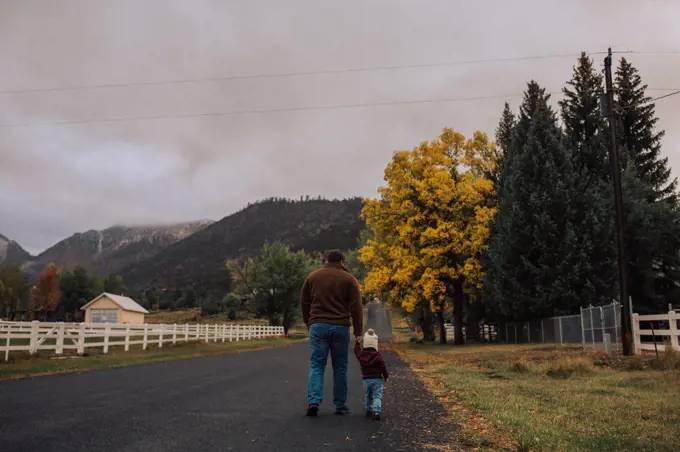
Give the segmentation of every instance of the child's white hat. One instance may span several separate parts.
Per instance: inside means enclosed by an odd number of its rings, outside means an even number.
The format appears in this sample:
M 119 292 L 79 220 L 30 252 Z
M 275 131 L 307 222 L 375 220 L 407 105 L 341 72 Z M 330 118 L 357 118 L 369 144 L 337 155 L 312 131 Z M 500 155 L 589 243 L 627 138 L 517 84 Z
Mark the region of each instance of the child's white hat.
M 369 328 L 363 337 L 363 348 L 373 348 L 377 350 L 378 350 L 378 337 L 374 330 Z

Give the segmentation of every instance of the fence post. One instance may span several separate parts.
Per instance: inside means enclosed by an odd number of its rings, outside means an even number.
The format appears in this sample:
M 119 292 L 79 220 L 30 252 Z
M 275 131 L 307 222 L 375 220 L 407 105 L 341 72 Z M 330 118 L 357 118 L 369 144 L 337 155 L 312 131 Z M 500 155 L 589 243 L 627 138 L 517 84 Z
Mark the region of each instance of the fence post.
M 531 334 L 530 330 L 531 326 L 529 321 L 527 321 L 527 343 L 531 343 Z
M 56 349 L 55 353 L 60 356 L 63 352 L 65 326 L 63 322 L 59 322 L 57 337 L 56 345 Z
M 544 343 L 545 343 L 544 330 L 544 321 L 542 318 L 540 322 L 541 326 L 541 342 Z
M 148 345 L 148 326 L 145 322 L 144 327 L 143 346 L 143 350 L 146 350 Z
M 615 302 L 611 305 L 613 306 L 614 320 L 615 343 L 616 345 L 620 344 L 619 339 L 619 323 L 617 315 L 617 310 L 620 308 L 616 305 L 619 304 Z
M 233 324 L 230 324 L 229 327 L 229 342 L 232 342 L 233 338 Z
M 680 348 L 680 339 L 678 336 L 677 319 L 674 311 L 670 311 L 668 315 L 669 315 L 669 324 L 671 348 L 677 350 Z
M 10 346 L 11 338 L 11 327 L 12 326 L 8 325 L 7 332 L 6 344 L 5 359 L 6 363 L 9 359 Z
M 188 324 L 184 324 L 184 330 L 185 342 L 188 342 L 189 338 L 188 337 L 188 329 L 189 325 Z
M 158 340 L 159 348 L 162 348 L 163 346 L 163 340 L 164 324 L 160 324 L 160 331 Z
M 39 321 L 32 321 L 31 324 L 30 342 L 29 351 L 30 355 L 36 354 L 38 347 L 37 343 L 38 341 L 39 325 Z
M 126 329 L 125 344 L 125 352 L 129 351 L 130 341 L 130 328 L 129 325 Z
M 84 354 L 85 344 L 85 325 L 84 323 L 80 323 L 79 327 L 78 340 L 77 349 L 77 353 L 78 355 L 82 355 Z
M 634 344 L 634 351 L 635 355 L 640 353 L 639 344 L 640 346 L 639 325 L 639 321 L 638 314 L 633 314 L 632 317 L 632 325 Z
M 224 343 L 226 339 L 226 329 L 227 325 L 222 325 L 221 331 L 221 335 L 222 343 Z
M 600 326 L 601 326 L 603 341 L 604 343 L 604 336 L 606 329 L 606 323 L 604 317 L 604 311 L 602 306 L 599 307 L 601 317 Z
M 242 326 L 238 325 L 236 327 L 236 341 L 238 342 L 240 338 L 240 333 L 241 327 Z
M 593 345 L 595 344 L 594 333 L 595 329 L 594 328 L 593 313 L 592 315 L 593 309 L 592 305 L 590 305 L 589 308 L 590 322 L 591 336 L 591 340 Z
M 580 321 L 581 325 L 582 341 L 582 345 L 585 350 L 585 324 L 583 314 L 583 309 L 581 306 L 580 310 L 580 314 L 581 316 Z
M 173 324 L 173 333 L 172 344 L 174 345 L 176 344 L 177 334 L 177 323 Z
M 109 344 L 109 340 L 110 328 L 108 324 L 106 324 L 104 334 L 104 342 L 103 353 L 106 354 L 108 353 Z
M 563 344 L 563 331 L 562 316 L 559 316 L 558 318 L 559 330 L 560 344 Z
M 612 353 L 611 335 L 608 333 L 603 333 L 603 339 L 604 349 L 605 353 L 610 354 Z

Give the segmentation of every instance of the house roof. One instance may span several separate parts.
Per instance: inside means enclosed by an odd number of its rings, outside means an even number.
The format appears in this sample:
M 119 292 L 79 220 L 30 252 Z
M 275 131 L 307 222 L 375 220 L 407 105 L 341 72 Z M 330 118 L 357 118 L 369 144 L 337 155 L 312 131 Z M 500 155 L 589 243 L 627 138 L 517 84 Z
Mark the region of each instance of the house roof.
M 98 296 L 88 303 L 81 308 L 81 310 L 84 310 L 91 305 L 100 299 L 104 297 L 108 298 L 119 306 L 122 310 L 127 311 L 137 312 L 146 314 L 150 313 L 146 309 L 130 298 L 124 296 L 111 294 L 105 292 Z

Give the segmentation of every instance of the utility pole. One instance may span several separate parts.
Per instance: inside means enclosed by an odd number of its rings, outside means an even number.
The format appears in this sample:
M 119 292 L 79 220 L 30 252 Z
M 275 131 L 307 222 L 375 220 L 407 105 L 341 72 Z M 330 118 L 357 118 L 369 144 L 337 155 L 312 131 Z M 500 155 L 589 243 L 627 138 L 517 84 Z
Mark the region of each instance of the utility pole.
M 621 168 L 616 136 L 616 113 L 614 107 L 614 101 L 612 75 L 612 52 L 610 47 L 604 60 L 605 72 L 606 93 L 601 98 L 601 114 L 609 119 L 611 145 L 610 152 L 610 161 L 612 169 L 612 180 L 615 200 L 616 232 L 618 255 L 618 265 L 620 296 L 622 307 L 622 346 L 624 355 L 632 355 L 633 351 L 632 342 L 632 324 L 630 304 L 627 287 L 627 263 L 624 231 L 625 223 L 624 219 L 621 177 Z

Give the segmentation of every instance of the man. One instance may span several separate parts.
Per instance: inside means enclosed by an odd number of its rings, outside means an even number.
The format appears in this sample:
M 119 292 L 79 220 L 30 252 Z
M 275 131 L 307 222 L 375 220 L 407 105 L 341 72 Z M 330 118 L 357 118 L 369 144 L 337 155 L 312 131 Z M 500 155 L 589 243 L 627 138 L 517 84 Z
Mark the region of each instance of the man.
M 336 410 L 336 414 L 343 415 L 349 411 L 346 406 L 347 390 L 347 373 L 350 331 L 350 320 L 353 327 L 355 337 L 360 340 L 363 328 L 363 306 L 360 288 L 357 281 L 344 266 L 344 256 L 339 250 L 333 250 L 328 253 L 324 267 L 310 274 L 304 283 L 301 293 L 301 308 L 304 322 L 309 329 L 310 357 L 310 367 L 308 383 L 308 416 L 317 416 L 323 396 L 324 374 L 329 350 L 331 355 L 333 372 L 333 400 Z

